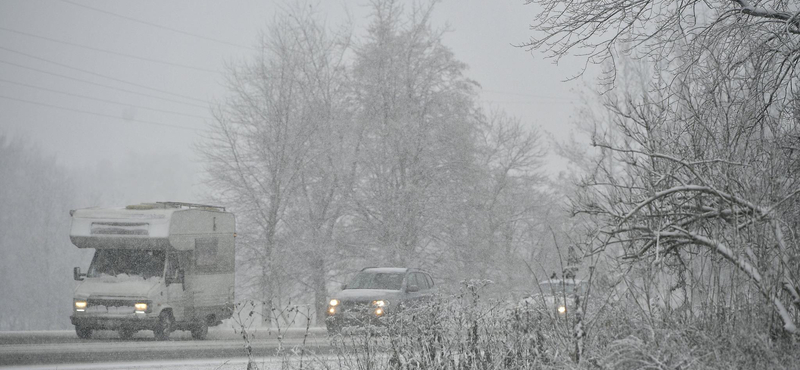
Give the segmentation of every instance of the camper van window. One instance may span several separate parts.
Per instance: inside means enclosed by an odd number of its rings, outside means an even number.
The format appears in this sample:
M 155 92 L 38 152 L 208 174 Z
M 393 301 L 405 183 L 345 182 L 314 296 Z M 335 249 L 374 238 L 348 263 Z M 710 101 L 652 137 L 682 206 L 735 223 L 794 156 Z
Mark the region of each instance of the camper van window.
M 130 276 L 138 276 L 146 279 L 152 277 L 161 277 L 164 271 L 165 259 L 165 252 L 157 250 L 148 250 L 106 249 L 99 249 L 96 252 L 87 274 L 87 277 L 115 276 L 119 277 Z
M 195 243 L 196 257 L 197 258 L 196 263 L 198 267 L 210 267 L 215 265 L 217 260 L 217 254 L 218 238 L 209 238 L 207 239 L 196 239 Z

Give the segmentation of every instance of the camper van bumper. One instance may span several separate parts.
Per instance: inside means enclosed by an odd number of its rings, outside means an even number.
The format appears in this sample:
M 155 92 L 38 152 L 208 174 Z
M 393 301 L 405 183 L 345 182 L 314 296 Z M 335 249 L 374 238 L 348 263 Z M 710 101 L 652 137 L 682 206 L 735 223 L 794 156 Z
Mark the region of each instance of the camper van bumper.
M 157 325 L 159 320 L 158 317 L 141 317 L 137 315 L 136 317 L 82 317 L 70 316 L 73 325 L 100 330 L 115 330 L 123 327 L 138 330 L 151 330 Z

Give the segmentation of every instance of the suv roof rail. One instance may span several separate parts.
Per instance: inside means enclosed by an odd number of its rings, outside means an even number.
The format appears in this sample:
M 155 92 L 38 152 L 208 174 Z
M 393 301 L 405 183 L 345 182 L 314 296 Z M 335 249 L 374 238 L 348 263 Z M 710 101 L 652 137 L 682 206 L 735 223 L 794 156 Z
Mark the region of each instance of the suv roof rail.
M 403 267 L 383 266 L 368 266 L 361 269 L 360 272 L 369 269 L 385 268 L 389 268 L 404 269 L 408 271 L 418 271 L 425 272 L 425 271 L 419 268 L 411 267 Z

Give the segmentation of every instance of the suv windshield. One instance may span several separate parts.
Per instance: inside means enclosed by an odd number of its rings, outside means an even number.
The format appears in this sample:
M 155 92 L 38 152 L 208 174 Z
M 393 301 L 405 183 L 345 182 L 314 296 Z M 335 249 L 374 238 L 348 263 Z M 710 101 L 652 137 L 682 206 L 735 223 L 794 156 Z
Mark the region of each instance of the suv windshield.
M 347 287 L 347 289 L 373 289 L 396 290 L 400 290 L 403 283 L 404 273 L 393 273 L 371 272 L 365 272 L 358 273 Z
M 146 279 L 150 277 L 161 277 L 164 270 L 165 260 L 165 252 L 158 250 L 146 250 L 104 249 L 97 250 L 87 273 L 87 277 L 99 277 L 103 275 L 117 276 L 125 274 L 131 276 L 139 276 Z

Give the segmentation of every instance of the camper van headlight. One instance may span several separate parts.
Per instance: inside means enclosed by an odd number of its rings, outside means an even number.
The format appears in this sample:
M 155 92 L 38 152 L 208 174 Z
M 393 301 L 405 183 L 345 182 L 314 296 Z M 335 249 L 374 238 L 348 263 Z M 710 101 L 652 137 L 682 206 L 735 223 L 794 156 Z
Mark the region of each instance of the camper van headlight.
M 75 300 L 74 302 L 74 306 L 77 312 L 84 312 L 87 306 L 87 301 L 83 300 Z
M 136 303 L 134 306 L 136 313 L 144 313 L 146 312 L 148 308 L 148 304 L 146 303 Z

